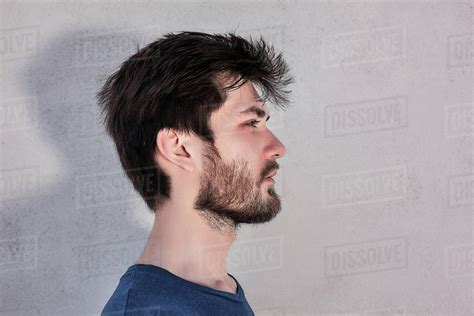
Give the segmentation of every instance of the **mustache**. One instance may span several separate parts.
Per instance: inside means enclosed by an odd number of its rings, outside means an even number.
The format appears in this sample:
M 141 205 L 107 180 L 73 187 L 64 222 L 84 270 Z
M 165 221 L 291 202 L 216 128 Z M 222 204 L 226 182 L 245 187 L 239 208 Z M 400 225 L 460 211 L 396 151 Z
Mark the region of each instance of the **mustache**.
M 270 161 L 265 167 L 262 173 L 262 177 L 263 179 L 269 176 L 270 174 L 279 169 L 279 166 L 277 162 L 275 161 Z

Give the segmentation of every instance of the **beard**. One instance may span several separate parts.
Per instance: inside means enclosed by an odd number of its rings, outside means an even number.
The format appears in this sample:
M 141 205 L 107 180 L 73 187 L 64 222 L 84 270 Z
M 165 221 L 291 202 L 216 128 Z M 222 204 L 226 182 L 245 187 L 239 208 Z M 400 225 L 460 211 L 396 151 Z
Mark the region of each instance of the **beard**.
M 194 207 L 213 229 L 223 232 L 231 232 L 237 229 L 241 223 L 251 223 L 255 224 L 267 222 L 274 218 L 280 211 L 281 207 L 279 196 L 275 191 L 272 184 L 262 183 L 269 172 L 278 168 L 278 164 L 272 160 L 266 167 L 256 182 L 245 160 L 235 160 L 229 163 L 223 162 L 214 144 L 206 143 L 203 158 L 203 171 L 200 177 L 200 188 L 194 203 Z M 265 193 L 261 194 L 263 185 Z

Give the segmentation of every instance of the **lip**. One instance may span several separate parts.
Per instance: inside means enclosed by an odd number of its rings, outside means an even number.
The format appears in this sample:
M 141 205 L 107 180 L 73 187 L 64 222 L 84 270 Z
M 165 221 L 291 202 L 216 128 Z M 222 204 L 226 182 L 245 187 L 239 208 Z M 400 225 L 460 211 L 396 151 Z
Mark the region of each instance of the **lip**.
M 266 177 L 264 181 L 274 182 L 273 183 L 275 182 L 273 178 L 269 177 L 267 177 L 267 179 Z
M 275 176 L 277 172 L 276 170 L 274 171 L 267 176 L 267 178 L 270 178 Z

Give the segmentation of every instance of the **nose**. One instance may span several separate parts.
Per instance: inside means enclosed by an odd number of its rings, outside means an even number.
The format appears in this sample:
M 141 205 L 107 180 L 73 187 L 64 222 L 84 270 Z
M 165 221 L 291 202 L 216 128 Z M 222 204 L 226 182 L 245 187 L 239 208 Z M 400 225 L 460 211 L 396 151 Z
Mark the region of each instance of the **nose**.
M 275 159 L 282 158 L 286 153 L 286 148 L 284 144 L 271 132 L 270 131 L 272 138 L 271 136 L 271 141 L 269 145 L 268 155 L 270 156 L 270 159 Z

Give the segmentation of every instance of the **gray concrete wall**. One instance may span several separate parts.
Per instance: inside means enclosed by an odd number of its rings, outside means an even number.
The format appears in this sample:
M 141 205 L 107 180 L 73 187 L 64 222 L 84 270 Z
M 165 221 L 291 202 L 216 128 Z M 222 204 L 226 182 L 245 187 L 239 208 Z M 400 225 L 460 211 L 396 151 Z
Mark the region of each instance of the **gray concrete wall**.
M 153 219 L 123 174 L 111 140 L 107 137 L 97 117 L 98 111 L 94 95 L 106 76 L 139 45 L 143 45 L 168 32 L 186 30 L 262 35 L 283 52 L 295 76 L 293 107 L 286 112 L 271 108 L 272 118 L 268 124 L 286 145 L 288 154 L 281 160 L 276 186 L 284 206 L 277 219 L 265 225 L 243 227 L 229 257 L 229 272 L 238 278 L 256 315 L 473 315 L 473 202 L 474 198 L 472 77 L 473 55 L 472 3 L 451 1 L 306 1 L 205 1 L 201 2 L 89 1 L 66 2 L 20 1 L 16 4 L 2 0 L 0 27 L 0 149 L 0 315 L 98 315 L 123 273 L 136 259 L 148 237 Z

